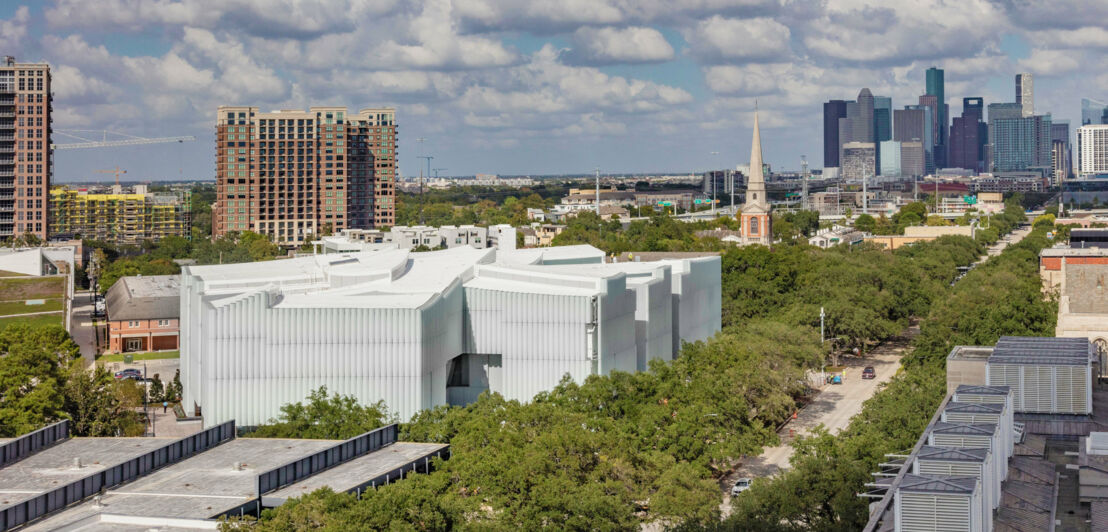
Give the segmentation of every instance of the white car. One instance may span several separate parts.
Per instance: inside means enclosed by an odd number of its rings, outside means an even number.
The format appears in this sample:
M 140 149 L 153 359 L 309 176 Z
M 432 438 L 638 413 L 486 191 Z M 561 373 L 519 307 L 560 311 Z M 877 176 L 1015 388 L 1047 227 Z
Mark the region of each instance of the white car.
M 731 496 L 736 496 L 750 488 L 752 483 L 752 478 L 741 478 L 736 481 L 731 489 Z

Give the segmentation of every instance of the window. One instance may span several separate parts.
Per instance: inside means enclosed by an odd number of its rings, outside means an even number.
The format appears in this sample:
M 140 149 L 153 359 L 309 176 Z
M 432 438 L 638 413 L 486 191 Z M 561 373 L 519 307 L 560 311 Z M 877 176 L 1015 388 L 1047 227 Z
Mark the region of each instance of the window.
M 158 326 L 161 327 L 165 327 L 170 325 L 170 320 L 166 319 L 159 319 L 158 322 Z
M 751 217 L 749 226 L 750 228 L 750 236 L 757 236 L 759 233 L 759 223 L 758 218 Z
M 129 321 L 128 323 L 128 327 L 131 328 L 135 328 L 139 327 L 139 322 L 137 321 Z

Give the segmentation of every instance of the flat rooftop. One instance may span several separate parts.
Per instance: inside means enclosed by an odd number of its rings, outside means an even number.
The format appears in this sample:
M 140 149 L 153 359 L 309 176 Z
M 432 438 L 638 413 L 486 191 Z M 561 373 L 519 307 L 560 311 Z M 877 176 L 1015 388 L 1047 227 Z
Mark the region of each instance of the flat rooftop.
M 0 468 L 0 507 L 15 504 L 119 464 L 144 453 L 166 445 L 175 438 L 71 438 L 33 454 L 24 459 Z M 81 467 L 75 467 L 75 459 L 80 459 Z
M 278 506 L 290 498 L 303 496 L 323 487 L 328 487 L 337 492 L 344 492 L 356 489 L 370 480 L 395 470 L 407 464 L 444 453 L 449 446 L 445 444 L 402 442 L 397 442 L 381 449 L 331 468 L 268 494 L 263 497 L 263 506 L 268 507 Z
M 340 441 L 245 438 L 237 438 L 107 491 L 101 498 L 101 506 L 97 507 L 94 501 L 87 501 L 31 524 L 26 530 L 53 530 L 86 520 L 99 513 L 127 516 L 194 519 L 207 519 L 238 507 L 257 497 L 256 490 L 258 474 L 336 445 Z M 233 468 L 236 463 L 241 464 L 241 469 Z
M 998 341 L 991 355 L 988 359 L 988 364 L 1073 365 L 1088 365 L 1093 359 L 1091 344 L 1087 338 L 1025 337 L 1002 336 Z

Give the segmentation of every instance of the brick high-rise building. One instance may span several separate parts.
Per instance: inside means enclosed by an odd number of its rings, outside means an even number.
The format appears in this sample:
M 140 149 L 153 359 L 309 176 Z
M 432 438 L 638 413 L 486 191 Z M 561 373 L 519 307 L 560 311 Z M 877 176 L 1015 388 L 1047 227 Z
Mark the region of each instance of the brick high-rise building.
M 220 106 L 217 120 L 217 200 L 212 212 L 214 236 L 248 230 L 272 236 L 275 242 L 285 245 L 299 245 L 324 232 L 390 226 L 395 223 L 396 137 L 395 109 L 364 109 L 351 116 L 344 107 L 313 107 L 308 110 L 260 112 L 257 107 Z
M 29 233 L 43 239 L 47 237 L 48 225 L 47 213 L 49 201 L 48 193 L 52 177 L 51 118 L 51 77 L 49 65 L 38 63 L 17 63 L 13 57 L 7 56 L 0 63 L 0 238 L 17 237 Z

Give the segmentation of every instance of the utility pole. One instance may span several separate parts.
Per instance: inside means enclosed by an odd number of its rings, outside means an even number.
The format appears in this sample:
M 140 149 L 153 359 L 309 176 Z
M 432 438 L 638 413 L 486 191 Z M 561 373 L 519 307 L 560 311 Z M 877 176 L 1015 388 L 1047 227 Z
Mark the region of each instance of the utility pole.
M 423 183 L 424 185 L 423 169 L 422 165 L 419 165 L 420 169 L 419 203 L 420 225 L 423 225 L 423 205 L 424 201 L 423 194 Z M 426 139 L 423 136 L 416 139 L 420 146 L 418 151 L 419 155 L 416 157 L 421 159 L 423 151 L 423 144 Z
M 715 217 L 716 201 L 716 180 L 714 176 L 714 169 L 708 173 L 711 179 L 712 189 L 712 207 L 711 211 L 713 217 Z M 712 151 L 711 154 L 713 156 L 713 160 L 717 159 L 720 152 L 716 151 Z
M 802 167 L 802 187 L 801 210 L 805 209 L 807 205 L 808 193 L 809 170 L 805 155 L 801 155 Z
M 596 167 L 595 172 L 596 172 L 595 185 L 595 193 L 596 213 L 599 219 L 600 215 L 600 171 L 599 167 Z
M 868 191 L 867 187 L 868 181 L 868 174 L 863 173 L 863 214 L 868 214 Z

